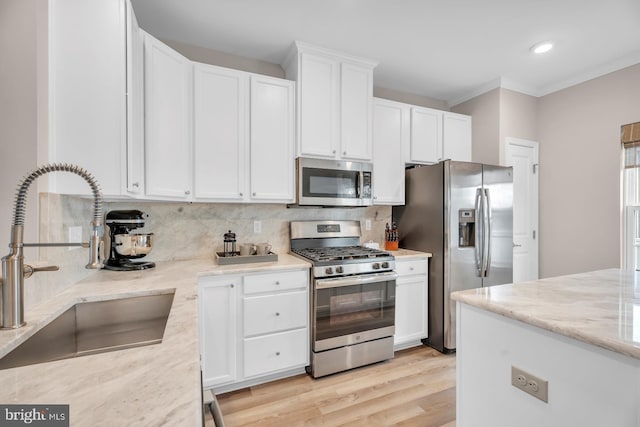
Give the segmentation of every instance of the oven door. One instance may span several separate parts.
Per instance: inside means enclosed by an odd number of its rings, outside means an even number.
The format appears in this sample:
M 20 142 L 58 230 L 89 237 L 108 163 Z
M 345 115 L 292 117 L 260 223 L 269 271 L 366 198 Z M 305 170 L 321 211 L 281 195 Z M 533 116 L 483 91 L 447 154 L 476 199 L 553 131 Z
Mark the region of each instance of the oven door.
M 394 335 L 395 311 L 395 282 L 398 275 L 394 272 L 379 273 L 326 279 L 318 279 L 314 281 L 313 328 L 313 350 L 317 352 Z
M 372 170 L 371 164 L 366 163 L 339 161 L 332 161 L 320 159 L 298 158 L 298 205 L 348 206 L 363 206 L 372 204 L 371 178 Z

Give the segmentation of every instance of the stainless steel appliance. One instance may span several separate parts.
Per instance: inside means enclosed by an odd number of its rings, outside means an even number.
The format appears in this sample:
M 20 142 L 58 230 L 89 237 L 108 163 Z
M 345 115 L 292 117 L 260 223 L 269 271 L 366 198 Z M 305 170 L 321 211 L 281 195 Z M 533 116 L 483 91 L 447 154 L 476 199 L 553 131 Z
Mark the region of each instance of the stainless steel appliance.
M 503 284 L 512 282 L 513 227 L 512 222 L 513 191 L 512 178 L 512 168 L 448 160 L 437 164 L 406 169 L 405 206 L 393 207 L 393 219 L 397 222 L 400 232 L 400 246 L 404 248 L 432 252 L 429 271 L 429 294 L 428 339 L 424 342 L 442 352 L 454 352 L 456 347 L 456 322 L 455 305 L 450 299 L 451 292 Z
M 328 160 L 299 157 L 296 162 L 297 172 L 297 205 L 303 206 L 307 205 L 316 206 L 368 206 L 372 204 L 372 164 L 368 163 L 336 160 Z
M 396 278 L 394 257 L 387 252 L 360 246 L 360 221 L 294 221 L 290 223 L 291 235 L 291 253 L 312 263 L 311 274 L 310 322 L 311 326 L 310 363 L 307 371 L 315 378 L 388 359 L 393 357 L 393 335 L 395 331 L 395 282 Z
M 141 270 L 156 267 L 154 262 L 133 261 L 131 260 L 142 258 L 151 252 L 153 243 L 153 233 L 143 233 L 139 231 L 135 232 L 133 231 L 145 226 L 145 220 L 148 215 L 138 210 L 115 210 L 107 213 L 105 222 L 109 229 L 110 241 L 110 256 L 104 266 L 105 269 L 122 271 Z

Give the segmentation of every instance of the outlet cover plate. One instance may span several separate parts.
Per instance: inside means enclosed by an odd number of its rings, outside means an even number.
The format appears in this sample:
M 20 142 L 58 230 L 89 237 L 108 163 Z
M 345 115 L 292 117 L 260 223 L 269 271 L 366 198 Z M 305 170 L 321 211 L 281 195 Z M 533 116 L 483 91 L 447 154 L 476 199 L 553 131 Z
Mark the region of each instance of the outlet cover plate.
M 547 403 L 548 403 L 548 381 L 540 378 L 521 369 L 513 366 L 511 366 L 511 384 L 515 387 Z

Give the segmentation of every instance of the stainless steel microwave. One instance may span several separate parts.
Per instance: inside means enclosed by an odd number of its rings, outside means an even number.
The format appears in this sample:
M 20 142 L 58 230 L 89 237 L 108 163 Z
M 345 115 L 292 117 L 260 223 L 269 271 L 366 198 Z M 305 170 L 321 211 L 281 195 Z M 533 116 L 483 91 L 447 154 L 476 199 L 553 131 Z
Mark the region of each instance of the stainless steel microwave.
M 301 206 L 367 206 L 372 205 L 372 163 L 339 160 L 329 160 L 300 157 L 296 160 L 297 178 L 297 204 Z

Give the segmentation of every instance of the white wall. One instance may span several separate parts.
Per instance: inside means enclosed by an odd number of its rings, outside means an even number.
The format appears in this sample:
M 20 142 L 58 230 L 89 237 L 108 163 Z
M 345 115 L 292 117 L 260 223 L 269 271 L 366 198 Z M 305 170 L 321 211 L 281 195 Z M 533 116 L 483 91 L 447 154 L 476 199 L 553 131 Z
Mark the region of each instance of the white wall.
M 620 125 L 640 121 L 640 64 L 627 68 L 542 97 L 538 100 L 538 131 L 540 146 L 540 271 L 543 277 L 621 266 L 621 158 Z

